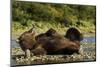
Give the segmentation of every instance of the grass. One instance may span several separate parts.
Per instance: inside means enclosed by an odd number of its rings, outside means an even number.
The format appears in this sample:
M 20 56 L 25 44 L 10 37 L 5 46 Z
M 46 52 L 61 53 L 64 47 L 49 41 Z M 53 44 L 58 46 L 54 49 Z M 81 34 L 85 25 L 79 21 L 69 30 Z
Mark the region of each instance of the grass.
M 65 26 L 60 24 L 61 23 L 51 22 L 41 22 L 29 21 L 27 22 L 27 26 L 24 26 L 19 23 L 20 22 L 14 22 L 13 20 L 12 27 L 12 35 L 17 36 L 18 36 L 25 31 L 30 30 L 28 29 L 32 28 L 32 24 L 34 24 L 36 31 L 37 34 L 46 32 L 48 29 L 53 28 L 54 29 L 59 33 L 63 35 L 64 35 L 69 27 L 73 27 L 74 27 L 81 31 L 81 33 L 85 34 L 85 36 L 93 36 L 95 35 L 95 26 L 91 25 L 89 26 L 88 24 L 86 27 L 80 26 L 76 27 L 77 26 L 72 26 L 68 25 L 70 26 L 68 27 Z M 87 34 L 88 32 L 88 35 Z M 92 35 L 90 35 L 90 34 L 91 34 Z

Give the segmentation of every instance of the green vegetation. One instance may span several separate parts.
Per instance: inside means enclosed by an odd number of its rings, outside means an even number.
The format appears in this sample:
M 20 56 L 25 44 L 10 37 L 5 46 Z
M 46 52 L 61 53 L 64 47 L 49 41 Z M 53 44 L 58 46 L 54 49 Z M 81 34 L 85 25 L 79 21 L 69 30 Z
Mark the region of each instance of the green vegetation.
M 82 6 L 84 5 L 73 5 L 59 4 L 41 3 L 29 2 L 17 1 L 13 1 L 12 4 L 12 31 L 13 34 L 17 35 L 26 30 L 32 27 L 32 24 L 35 25 L 35 26 L 37 33 L 45 32 L 46 31 L 50 28 L 53 28 L 59 32 L 63 34 L 64 34 L 66 30 L 70 27 L 75 27 L 82 31 L 82 33 L 95 33 L 96 17 L 96 7 L 94 6 L 86 5 Z

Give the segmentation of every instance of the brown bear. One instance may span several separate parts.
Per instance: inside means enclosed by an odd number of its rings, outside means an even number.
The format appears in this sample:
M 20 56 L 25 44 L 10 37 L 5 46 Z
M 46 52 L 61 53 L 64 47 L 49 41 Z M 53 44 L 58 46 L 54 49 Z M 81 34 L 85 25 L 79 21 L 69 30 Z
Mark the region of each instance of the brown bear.
M 33 28 L 31 29 L 30 30 L 23 33 L 18 39 L 19 39 L 19 43 L 23 51 L 25 51 L 25 56 L 29 57 L 30 56 L 30 52 L 31 50 L 34 54 L 35 55 L 46 55 L 44 54 L 50 55 L 65 54 L 69 54 L 78 53 L 80 48 L 80 41 L 82 40 L 82 36 L 80 32 L 75 28 L 69 28 L 65 36 L 63 36 L 57 33 L 56 30 L 52 29 L 52 28 L 50 29 L 45 33 L 40 34 L 36 36 L 35 36 L 35 32 L 34 32 Z M 35 41 L 34 38 L 34 36 L 35 37 Z
M 52 28 L 50 29 L 45 33 L 39 35 L 35 37 L 37 43 L 36 46 L 38 47 L 39 46 L 39 49 L 35 48 L 33 51 L 33 52 L 35 55 L 40 54 L 42 54 L 38 52 L 40 51 L 41 53 L 41 50 L 43 55 L 43 51 L 45 51 L 44 54 L 51 55 L 55 55 L 62 54 L 60 55 L 65 54 L 69 54 L 78 53 L 80 48 L 80 36 L 81 36 L 79 31 L 75 28 L 72 28 L 68 29 L 67 33 L 68 34 L 68 35 L 64 35 L 66 36 L 65 37 L 59 34 L 53 29 Z M 67 36 L 70 35 L 68 36 L 74 36 L 69 38 L 69 37 Z M 68 33 L 70 33 L 73 32 L 72 34 L 69 34 Z M 39 43 L 40 45 L 38 45 Z
M 19 39 L 18 37 L 19 42 L 18 42 L 23 51 L 25 51 L 25 55 L 26 57 L 30 57 L 30 50 L 32 50 L 34 46 L 35 38 L 35 33 L 34 28 L 29 29 L 31 30 L 26 31 L 20 35 Z

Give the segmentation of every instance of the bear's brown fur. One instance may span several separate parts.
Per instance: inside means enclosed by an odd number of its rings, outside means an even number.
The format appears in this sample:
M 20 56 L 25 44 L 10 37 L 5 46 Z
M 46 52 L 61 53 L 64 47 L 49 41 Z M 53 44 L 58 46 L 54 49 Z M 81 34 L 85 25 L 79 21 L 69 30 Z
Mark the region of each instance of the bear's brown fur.
M 77 29 L 72 27 L 73 28 L 69 28 L 66 33 L 65 37 L 73 41 L 78 40 L 76 41 L 80 41 L 83 40 L 83 36 Z
M 49 29 L 46 33 L 41 34 L 35 37 L 38 44 L 41 44 L 41 48 L 42 48 L 47 52 L 45 53 L 50 55 L 55 54 L 69 54 L 78 53 L 78 52 L 80 48 L 80 40 L 76 39 L 78 40 L 74 39 L 76 40 L 70 40 L 72 39 L 63 36 L 59 34 L 53 29 Z M 75 31 L 78 31 L 76 28 Z M 81 35 L 76 35 L 79 36 Z M 72 32 L 71 30 L 70 32 Z M 77 34 L 76 32 L 75 34 Z
M 29 29 L 31 30 L 26 31 L 20 35 L 21 36 L 17 39 L 19 40 L 19 44 L 23 51 L 25 51 L 25 55 L 26 57 L 31 55 L 27 55 L 30 54 L 30 50 L 32 50 L 34 46 L 35 40 L 35 32 L 33 28 Z
M 19 38 L 19 43 L 23 51 L 24 51 L 28 49 L 32 52 L 33 52 L 34 55 L 56 55 L 61 54 L 59 55 L 68 54 L 78 53 L 80 48 L 80 41 L 82 40 L 81 33 L 75 28 L 69 28 L 65 36 L 63 36 L 56 32 L 57 31 L 51 28 L 52 29 L 50 29 L 45 33 L 40 34 L 36 36 L 35 37 L 35 32 L 33 32 L 33 28 L 31 29 L 30 30 L 23 33 Z

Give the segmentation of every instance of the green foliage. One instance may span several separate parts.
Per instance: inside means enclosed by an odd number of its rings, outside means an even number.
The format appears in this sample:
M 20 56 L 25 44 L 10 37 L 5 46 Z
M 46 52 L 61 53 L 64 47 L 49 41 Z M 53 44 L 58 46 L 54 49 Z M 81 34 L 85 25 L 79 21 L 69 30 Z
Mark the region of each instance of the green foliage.
M 94 27 L 92 28 L 94 29 L 96 22 L 96 8 L 95 6 L 83 5 L 85 6 L 81 5 L 73 5 L 59 4 L 41 3 L 29 2 L 17 1 L 13 1 L 12 4 L 12 19 L 13 17 L 12 21 L 14 21 L 14 24 L 13 25 L 14 29 L 26 29 L 32 27 L 32 24 L 35 24 L 35 27 L 41 29 L 42 32 L 42 28 L 44 30 L 48 30 L 46 29 L 53 27 L 53 28 L 59 30 L 59 31 L 63 28 L 64 31 L 67 27 L 77 27 L 81 29 L 82 27 L 82 29 L 85 28 L 89 28 L 91 30 L 93 29 L 90 27 Z

